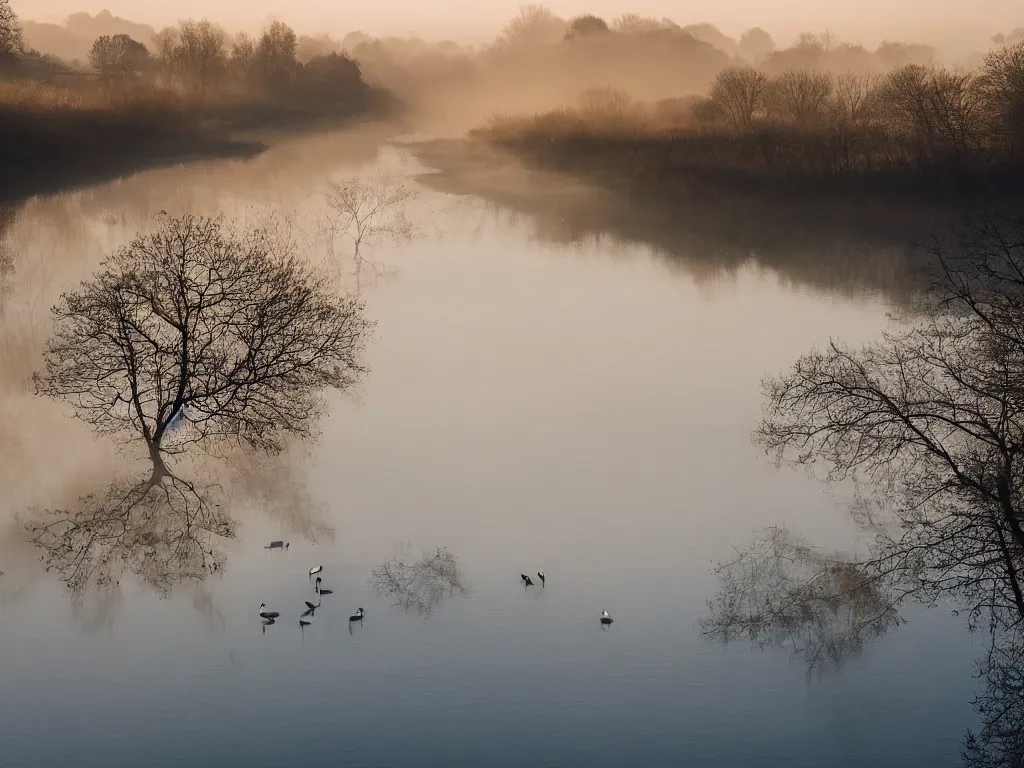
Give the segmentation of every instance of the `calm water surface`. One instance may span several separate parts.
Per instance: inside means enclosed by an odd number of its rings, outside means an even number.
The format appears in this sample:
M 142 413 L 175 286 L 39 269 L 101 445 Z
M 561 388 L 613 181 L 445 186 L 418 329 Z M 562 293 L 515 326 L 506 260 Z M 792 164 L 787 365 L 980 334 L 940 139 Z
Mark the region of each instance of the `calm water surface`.
M 51 403 L 35 402 L 19 387 L 46 336 L 46 306 L 161 209 L 250 215 L 263 205 L 296 212 L 293 227 L 318 206 L 325 181 L 374 160 L 372 150 L 324 137 L 284 146 L 251 163 L 223 162 L 146 173 L 125 182 L 31 203 L 16 212 L 6 236 L 17 266 L 7 300 L 1 423 L 4 542 L 0 545 L 0 766 L 322 765 L 957 766 L 962 734 L 971 723 L 973 642 L 946 610 L 911 612 L 908 623 L 833 674 L 812 678 L 784 653 L 709 643 L 696 625 L 716 587 L 710 568 L 766 525 L 785 523 L 823 547 L 851 547 L 853 531 L 842 501 L 802 474 L 771 469 L 748 439 L 759 412 L 759 379 L 827 338 L 869 339 L 886 320 L 883 298 L 820 292 L 752 263 L 728 274 L 697 273 L 636 247 L 590 239 L 567 247 L 540 243 L 532 224 L 475 201 L 424 190 L 413 212 L 426 225 L 418 240 L 373 251 L 395 274 L 366 288 L 368 311 L 379 323 L 368 376 L 356 396 L 338 400 L 301 477 L 317 508 L 312 517 L 239 508 L 240 536 L 227 544 L 228 570 L 197 585 L 178 585 L 165 600 L 126 577 L 119 590 L 74 602 L 18 534 L 15 516 L 33 504 L 65 503 L 105 467 L 106 449 Z M 394 609 L 366 586 L 372 568 L 394 554 L 398 545 L 415 553 L 443 545 L 459 557 L 471 590 L 423 616 Z M 324 584 L 334 589 L 308 628 L 297 627 L 312 563 L 324 564 Z M 263 633 L 255 614 L 262 600 L 284 617 Z M 543 569 L 548 586 L 523 590 L 518 575 Z M 368 618 L 349 632 L 347 615 L 361 605 Z M 263 550 L 270 538 L 291 541 L 287 552 Z M 607 632 L 596 620 L 605 607 L 617 620 Z

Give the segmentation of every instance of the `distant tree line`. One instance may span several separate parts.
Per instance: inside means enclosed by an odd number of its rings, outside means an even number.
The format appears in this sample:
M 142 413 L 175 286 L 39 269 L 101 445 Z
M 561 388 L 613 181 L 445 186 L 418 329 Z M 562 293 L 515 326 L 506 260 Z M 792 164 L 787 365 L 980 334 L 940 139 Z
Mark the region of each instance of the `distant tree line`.
M 242 33 L 232 39 L 225 30 L 207 19 L 182 21 L 157 33 L 153 52 L 126 35 L 102 36 L 95 41 L 89 56 L 91 66 L 103 80 L 121 82 L 142 77 L 201 97 L 220 96 L 231 92 L 279 98 L 358 97 L 365 95 L 366 88 L 357 61 L 343 53 L 318 51 L 300 61 L 299 37 L 292 28 L 279 21 L 270 22 L 256 39 Z

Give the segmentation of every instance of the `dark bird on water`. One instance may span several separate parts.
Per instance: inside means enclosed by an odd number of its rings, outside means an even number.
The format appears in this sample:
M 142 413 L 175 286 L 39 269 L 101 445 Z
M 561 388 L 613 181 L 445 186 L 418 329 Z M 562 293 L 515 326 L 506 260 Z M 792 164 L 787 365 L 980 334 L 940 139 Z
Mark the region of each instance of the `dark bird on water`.
M 545 575 L 543 571 L 538 571 L 538 576 L 542 583 L 542 587 L 546 585 L 546 579 Z
M 601 615 L 600 622 L 607 625 L 612 623 L 613 619 L 610 616 L 607 610 L 603 610 Z
M 263 548 L 269 549 L 282 548 L 287 549 L 290 545 L 289 543 L 278 540 L 274 540 L 276 541 L 271 541 L 269 545 L 268 545 Z
M 315 584 L 315 589 L 318 595 L 333 594 L 333 590 L 321 588 L 321 578 L 317 577 Z
M 364 609 L 360 607 L 354 614 L 350 616 L 350 621 L 362 621 L 364 614 Z
M 309 626 L 311 622 L 302 619 L 300 618 L 299 622 L 299 626 L 302 627 Z
M 524 584 L 526 587 L 534 585 L 534 583 L 531 578 L 532 577 L 526 576 L 524 576 Z
M 273 611 L 267 611 L 264 603 L 261 603 L 259 614 L 262 618 L 267 619 L 275 619 L 280 616 L 279 612 Z

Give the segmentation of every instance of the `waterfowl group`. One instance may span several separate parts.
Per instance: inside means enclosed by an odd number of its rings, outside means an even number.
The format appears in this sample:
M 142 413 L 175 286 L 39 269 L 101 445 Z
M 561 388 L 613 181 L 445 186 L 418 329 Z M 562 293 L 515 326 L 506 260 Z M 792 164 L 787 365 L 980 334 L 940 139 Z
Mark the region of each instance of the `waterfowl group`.
M 333 594 L 333 590 L 321 588 L 322 578 L 318 575 L 313 586 L 319 601 L 315 604 L 307 600 L 304 601 L 306 608 L 300 615 L 298 623 L 302 629 L 311 624 L 307 617 L 313 617 L 317 608 L 321 605 L 323 595 Z M 276 611 L 268 611 L 265 603 L 260 604 L 259 613 L 265 632 L 265 627 L 275 624 L 280 613 Z M 350 616 L 350 621 L 362 621 L 365 614 L 364 609 L 360 607 L 356 612 Z M 315 565 L 309 569 L 309 577 L 320 573 L 324 570 L 322 565 Z M 271 542 L 271 546 L 265 548 L 277 548 L 282 542 Z

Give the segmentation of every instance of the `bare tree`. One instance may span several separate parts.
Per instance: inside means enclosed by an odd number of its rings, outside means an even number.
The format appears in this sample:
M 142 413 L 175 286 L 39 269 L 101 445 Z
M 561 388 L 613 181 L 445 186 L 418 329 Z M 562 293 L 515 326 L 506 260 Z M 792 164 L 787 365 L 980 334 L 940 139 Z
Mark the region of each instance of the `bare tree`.
M 833 80 L 827 73 L 819 71 L 787 70 L 771 81 L 767 98 L 769 111 L 781 119 L 792 122 L 801 127 L 808 127 L 822 122 L 827 113 L 827 109 L 833 93 Z
M 731 67 L 724 70 L 717 75 L 710 90 L 709 97 L 715 108 L 735 129 L 749 129 L 764 108 L 767 88 L 767 80 L 763 72 L 749 67 Z
M 1015 43 L 988 53 L 985 58 L 984 69 L 984 83 L 992 109 L 1000 119 L 1001 138 L 1016 152 L 1024 156 L 1024 38 Z
M 177 31 L 177 38 L 173 53 L 174 67 L 196 91 L 203 95 L 220 78 L 224 71 L 227 59 L 226 47 L 227 43 L 227 32 L 205 19 L 200 21 L 188 20 L 181 22 Z
M 17 16 L 11 7 L 9 0 L 0 0 L 0 61 L 6 57 L 15 56 L 23 51 L 22 29 Z
M 634 12 L 630 12 L 623 14 L 615 19 L 611 25 L 611 29 L 622 34 L 642 34 L 661 31 L 667 29 L 663 21 Z
M 328 226 L 329 249 L 334 255 L 337 240 L 348 240 L 351 249 L 350 256 L 354 263 L 358 288 L 364 266 L 369 267 L 377 278 L 383 273 L 381 265 L 365 260 L 363 249 L 376 244 L 386 238 L 401 240 L 411 238 L 415 230 L 406 215 L 406 209 L 417 193 L 387 171 L 379 171 L 370 178 L 352 177 L 330 184 L 326 197 L 330 215 Z
M 113 36 L 105 35 L 96 39 L 89 53 L 90 64 L 103 80 L 126 80 L 139 76 L 149 62 L 149 53 L 145 46 L 124 34 L 119 34 Z
M 899 583 L 911 584 L 914 596 L 931 602 L 948 597 L 967 609 L 973 626 L 984 620 L 1009 628 L 1024 620 L 1021 571 L 1024 561 L 1024 340 L 1024 219 L 990 214 L 968 225 L 952 247 L 940 241 L 930 250 L 935 266 L 930 288 L 902 322 L 884 334 L 882 340 L 855 350 L 833 341 L 826 350 L 803 356 L 788 374 L 765 379 L 766 413 L 755 437 L 777 461 L 825 465 L 827 479 L 851 478 L 870 483 L 894 522 L 890 532 L 881 531 L 874 542 L 874 570 Z
M 369 586 L 379 595 L 395 598 L 394 607 L 404 610 L 415 610 L 422 615 L 428 615 L 446 599 L 456 594 L 465 595 L 467 591 L 462 570 L 456 557 L 445 548 L 438 548 L 433 552 L 427 552 L 419 560 L 409 561 L 405 554 L 400 554 L 373 569 Z
M 255 65 L 266 87 L 278 90 L 287 86 L 298 65 L 297 58 L 298 43 L 296 33 L 287 25 L 275 19 L 264 29 L 255 48 Z
M 601 18 L 592 14 L 583 14 L 570 19 L 567 30 L 565 34 L 566 39 L 586 38 L 590 37 L 606 35 L 611 31 L 608 24 Z
M 236 235 L 219 219 L 159 216 L 153 233 L 142 235 L 107 259 L 98 274 L 74 292 L 64 294 L 54 308 L 55 332 L 45 351 L 45 372 L 35 376 L 37 393 L 69 401 L 77 416 L 105 435 L 138 434 L 146 445 L 155 482 L 170 474 L 164 456 L 182 453 L 191 445 L 210 453 L 236 444 L 267 452 L 279 452 L 285 434 L 302 439 L 313 435 L 325 406 L 321 393 L 324 389 L 346 390 L 364 373 L 358 359 L 372 327 L 358 300 L 336 294 L 328 279 L 281 245 L 264 229 Z
M 528 4 L 520 7 L 519 12 L 505 27 L 497 42 L 502 45 L 536 45 L 554 42 L 562 38 L 567 28 L 567 22 L 556 15 L 543 5 L 535 4 Z

